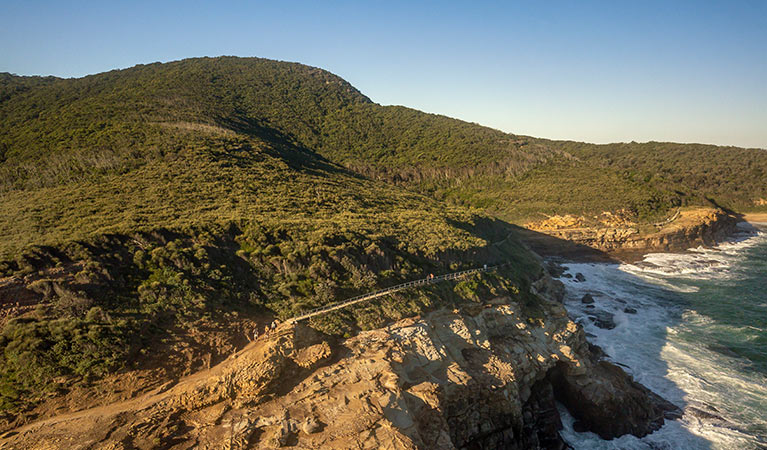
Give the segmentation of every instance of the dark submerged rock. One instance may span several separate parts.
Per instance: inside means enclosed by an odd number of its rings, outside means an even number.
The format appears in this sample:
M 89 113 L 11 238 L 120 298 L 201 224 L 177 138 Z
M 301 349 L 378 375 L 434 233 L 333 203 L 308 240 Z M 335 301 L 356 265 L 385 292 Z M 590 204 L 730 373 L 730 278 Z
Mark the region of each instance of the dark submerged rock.
M 566 269 L 558 263 L 554 261 L 549 261 L 546 266 L 547 271 L 552 277 L 557 278 L 562 277 Z
M 598 328 L 610 330 L 615 328 L 617 326 L 614 321 L 614 317 L 612 314 L 602 311 L 598 311 L 596 316 L 588 316 L 589 318 Z

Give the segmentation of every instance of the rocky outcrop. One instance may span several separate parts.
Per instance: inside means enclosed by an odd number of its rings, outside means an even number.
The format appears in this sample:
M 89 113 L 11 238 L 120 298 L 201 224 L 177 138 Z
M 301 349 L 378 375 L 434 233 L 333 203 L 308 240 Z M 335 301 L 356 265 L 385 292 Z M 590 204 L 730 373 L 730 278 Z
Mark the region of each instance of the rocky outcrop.
M 562 241 L 571 242 L 593 249 L 628 257 L 654 251 L 661 252 L 683 251 L 692 247 L 714 245 L 733 233 L 738 219 L 723 210 L 708 208 L 681 211 L 676 219 L 655 228 L 651 231 L 640 231 L 639 227 L 623 225 L 604 227 L 597 226 L 591 227 L 565 228 L 561 227 L 547 228 L 529 224 L 530 229 L 542 234 L 542 236 L 530 235 L 528 238 L 536 250 L 546 254 L 574 256 L 572 249 L 546 237 L 552 237 Z
M 568 318 L 553 280 L 545 278 L 534 289 L 548 294 L 549 300 L 526 296 L 516 299 L 500 297 L 471 308 L 435 311 L 425 316 L 401 320 L 385 328 L 366 332 L 337 343 L 303 326 L 285 324 L 217 366 L 135 400 L 51 418 L 1 435 L 1 448 L 191 448 L 214 449 L 294 447 L 307 449 L 336 448 L 456 449 L 461 448 L 559 449 L 568 447 L 558 434 L 561 424 L 555 401 L 563 403 L 577 419 L 580 427 L 610 438 L 627 433 L 641 436 L 657 429 L 675 408 L 632 380 L 622 369 L 600 359 L 599 352 L 587 343 L 582 329 Z
M 678 418 L 682 415 L 677 407 L 661 398 L 627 376 L 621 368 L 605 361 L 599 361 L 589 367 L 588 373 L 576 370 L 565 364 L 560 364 L 552 373 L 550 378 L 557 398 L 563 403 L 577 420 L 576 429 L 593 431 L 605 439 L 609 439 L 626 434 L 641 436 L 648 434 L 660 428 L 666 419 Z

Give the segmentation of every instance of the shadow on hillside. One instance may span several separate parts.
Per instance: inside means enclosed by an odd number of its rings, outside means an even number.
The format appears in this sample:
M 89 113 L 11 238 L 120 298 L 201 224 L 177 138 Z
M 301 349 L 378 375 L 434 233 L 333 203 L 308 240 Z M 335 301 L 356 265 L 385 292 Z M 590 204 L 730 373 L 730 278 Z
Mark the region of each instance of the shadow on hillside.
M 541 257 L 581 262 L 592 262 L 615 263 L 621 262 L 618 258 L 603 251 L 586 246 L 575 242 L 562 239 L 514 225 L 497 218 L 480 217 L 471 222 L 464 222 L 453 220 L 449 221 L 450 225 L 463 230 L 477 237 L 484 239 L 492 245 L 497 246 L 507 240 L 514 240 L 523 244 Z M 477 258 L 477 249 L 472 249 L 463 257 Z
M 733 217 L 738 223 L 744 220 L 744 215 L 718 203 L 715 199 L 708 197 L 704 198 L 714 207 L 720 209 L 724 211 L 729 215 Z
M 581 244 L 571 241 L 562 239 L 518 226 L 513 226 L 520 237 L 528 247 L 542 257 L 548 257 L 580 262 L 617 263 L 621 261 L 616 257 L 603 251 Z
M 342 166 L 332 162 L 313 150 L 299 143 L 298 139 L 291 135 L 284 133 L 261 122 L 247 117 L 241 113 L 239 118 L 231 119 L 222 121 L 226 127 L 239 133 L 258 138 L 269 144 L 269 153 L 273 156 L 283 160 L 291 169 L 313 175 L 322 175 L 330 173 L 340 173 L 357 178 L 363 178 L 362 176 Z

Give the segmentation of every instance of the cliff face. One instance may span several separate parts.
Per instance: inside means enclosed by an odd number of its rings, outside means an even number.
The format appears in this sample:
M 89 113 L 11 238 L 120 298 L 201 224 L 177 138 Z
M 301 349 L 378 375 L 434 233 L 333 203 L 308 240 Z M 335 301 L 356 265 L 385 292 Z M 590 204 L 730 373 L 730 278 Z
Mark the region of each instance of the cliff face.
M 6 433 L 0 439 L 2 448 L 270 448 L 289 446 L 296 448 L 396 448 L 401 449 L 566 448 L 558 433 L 561 424 L 554 400 L 562 402 L 579 421 L 580 426 L 608 438 L 628 433 L 642 436 L 658 428 L 676 408 L 643 388 L 616 366 L 601 360 L 586 341 L 583 331 L 569 319 L 557 298 L 562 288 L 548 278 L 537 282 L 535 290 L 544 298 L 534 304 L 521 305 L 503 296 L 458 310 L 438 310 L 421 317 L 405 319 L 381 329 L 366 332 L 337 343 L 303 326 L 286 324 L 268 336 L 264 336 L 219 365 L 134 400 L 57 417 Z
M 657 227 L 655 231 L 642 233 L 635 226 L 581 227 L 556 226 L 559 222 L 549 220 L 544 226 L 533 226 L 529 227 L 545 236 L 533 236 L 529 238 L 534 246 L 545 253 L 569 256 L 566 247 L 558 248 L 556 241 L 546 241 L 546 235 L 559 239 L 621 256 L 639 255 L 650 252 L 665 252 L 682 251 L 701 245 L 714 245 L 732 233 L 737 222 L 737 218 L 720 209 L 697 209 L 682 211 L 675 220 Z M 560 221 L 565 225 L 570 222 Z

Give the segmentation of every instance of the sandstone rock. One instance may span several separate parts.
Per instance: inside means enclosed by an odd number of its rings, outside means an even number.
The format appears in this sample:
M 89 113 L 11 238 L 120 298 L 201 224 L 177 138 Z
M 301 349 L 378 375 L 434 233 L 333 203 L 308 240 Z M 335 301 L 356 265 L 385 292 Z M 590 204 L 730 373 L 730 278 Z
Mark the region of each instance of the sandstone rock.
M 625 433 L 643 435 L 660 426 L 673 407 L 635 382 L 618 367 L 600 361 L 587 342 L 582 328 L 570 320 L 562 304 L 542 298 L 535 308 L 535 317 L 527 316 L 529 309 L 512 301 L 489 303 L 471 314 L 458 310 L 437 310 L 421 317 L 404 319 L 383 329 L 367 331 L 341 342 L 332 341 L 302 325 L 284 324 L 217 366 L 191 376 L 164 391 L 114 405 L 77 412 L 34 423 L 0 437 L 0 447 L 12 449 L 95 447 L 155 448 L 159 445 L 177 448 L 274 448 L 291 445 L 301 449 L 330 448 L 457 449 L 461 448 L 560 449 L 567 447 L 557 432 L 562 427 L 554 401 L 561 401 L 587 429 L 612 438 Z
M 565 286 L 561 281 L 553 279 L 548 273 L 544 273 L 540 279 L 531 284 L 531 292 L 552 302 L 562 303 L 565 295 Z
M 593 296 L 591 294 L 587 293 L 582 297 L 581 302 L 584 304 L 593 304 L 594 302 Z
M 307 434 L 312 434 L 321 431 L 322 427 L 320 423 L 313 417 L 309 417 L 302 423 L 301 428 L 302 431 Z
M 586 281 L 585 276 L 581 273 L 579 272 L 575 274 L 575 278 L 578 282 L 582 282 Z
M 549 261 L 546 265 L 546 269 L 550 276 L 557 278 L 562 277 L 565 272 L 565 267 L 558 263 L 553 261 Z
M 656 232 L 642 233 L 629 221 L 602 221 L 601 225 L 587 227 L 581 226 L 567 227 L 563 226 L 543 227 L 536 223 L 525 225 L 530 229 L 539 231 L 556 238 L 574 242 L 581 245 L 631 258 L 652 251 L 681 251 L 701 245 L 713 245 L 733 233 L 738 219 L 721 209 L 707 208 L 701 208 L 693 210 L 682 210 L 676 219 L 657 228 Z M 561 251 L 562 247 L 546 250 L 547 244 L 541 241 L 544 248 L 538 250 L 548 253 Z
M 323 342 L 299 350 L 294 360 L 299 367 L 310 369 L 316 367 L 329 359 L 332 354 L 330 346 L 328 342 L 323 341 Z

